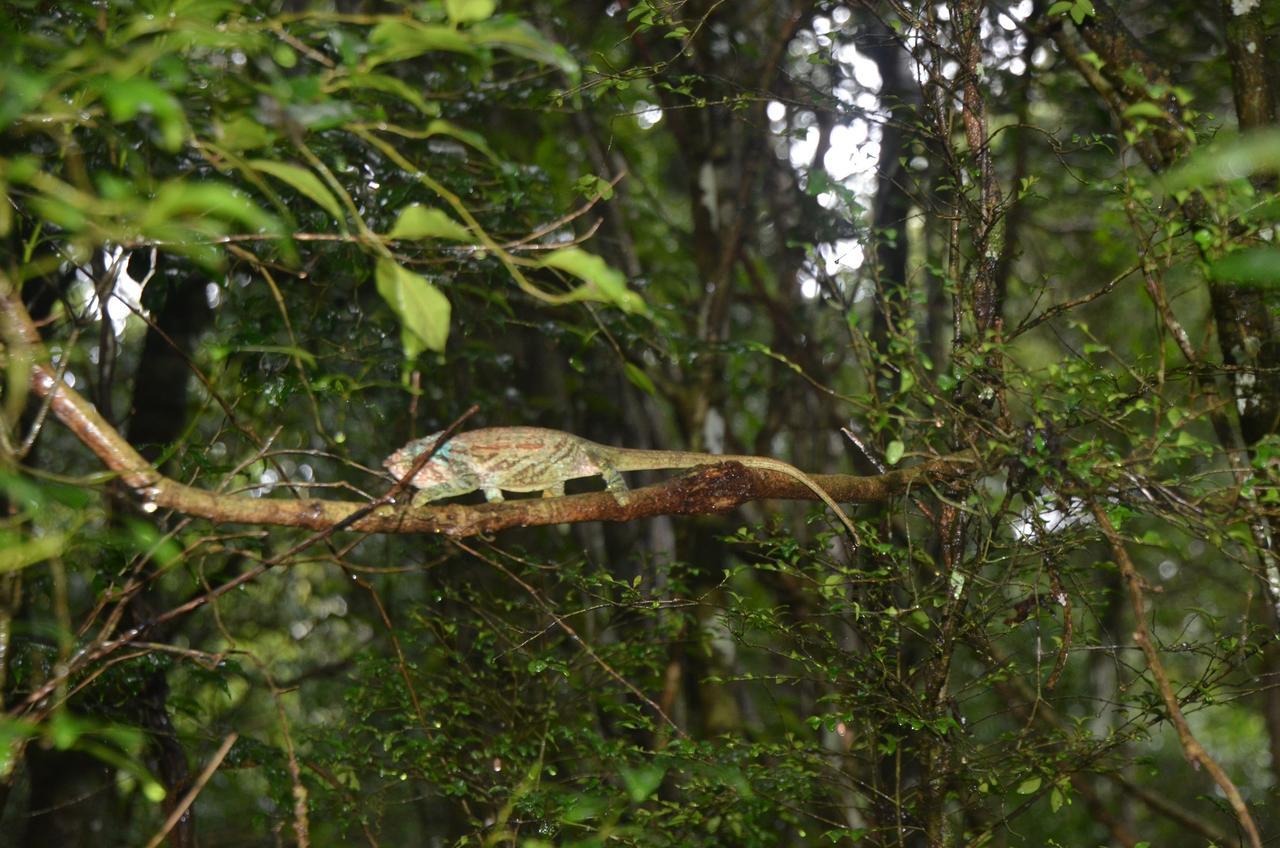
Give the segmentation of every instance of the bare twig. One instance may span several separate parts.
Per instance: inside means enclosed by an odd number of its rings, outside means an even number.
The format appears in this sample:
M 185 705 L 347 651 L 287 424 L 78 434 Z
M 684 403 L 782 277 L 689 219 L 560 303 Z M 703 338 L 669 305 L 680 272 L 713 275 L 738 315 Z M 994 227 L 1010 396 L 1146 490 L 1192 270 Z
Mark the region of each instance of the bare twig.
M 193 786 L 171 812 L 160 829 L 147 844 L 147 848 L 157 848 L 168 834 L 185 815 L 199 794 L 223 761 L 238 737 L 238 733 L 232 732 L 224 740 L 197 778 Z
M 1165 669 L 1151 639 L 1147 625 L 1143 581 L 1127 551 L 1121 538 L 1103 509 L 1096 504 L 1090 504 L 1091 512 L 1108 541 L 1128 591 L 1135 621 L 1134 641 L 1141 647 L 1172 724 L 1176 731 L 1186 759 L 1196 768 L 1203 767 L 1223 792 L 1247 837 L 1252 848 L 1261 848 L 1262 843 L 1258 829 L 1240 793 L 1234 783 L 1193 734 L 1184 716 Z
M 535 588 L 515 574 L 500 562 L 479 552 L 455 539 L 452 543 L 458 548 L 501 572 L 527 592 L 537 605 L 607 674 L 618 682 L 650 708 L 682 738 L 687 738 L 687 734 L 663 709 L 659 704 L 624 677 L 604 660 L 595 651 L 562 616 L 560 616 Z

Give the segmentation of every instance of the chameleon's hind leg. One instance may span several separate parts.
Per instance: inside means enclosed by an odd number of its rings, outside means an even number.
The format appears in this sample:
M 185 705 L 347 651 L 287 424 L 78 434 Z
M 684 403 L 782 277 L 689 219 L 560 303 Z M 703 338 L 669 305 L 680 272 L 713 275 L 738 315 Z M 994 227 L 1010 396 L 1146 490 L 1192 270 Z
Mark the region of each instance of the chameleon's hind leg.
M 620 472 L 615 468 L 605 465 L 600 472 L 605 482 L 606 490 L 610 492 L 618 503 L 624 506 L 628 504 L 630 499 L 627 485 Z
M 486 501 L 490 503 L 499 503 L 504 501 L 504 497 L 500 488 L 494 487 L 485 487 L 483 490 Z
M 560 481 L 547 487 L 543 490 L 542 497 L 546 498 L 555 497 L 563 497 L 565 494 L 565 485 L 564 481 Z

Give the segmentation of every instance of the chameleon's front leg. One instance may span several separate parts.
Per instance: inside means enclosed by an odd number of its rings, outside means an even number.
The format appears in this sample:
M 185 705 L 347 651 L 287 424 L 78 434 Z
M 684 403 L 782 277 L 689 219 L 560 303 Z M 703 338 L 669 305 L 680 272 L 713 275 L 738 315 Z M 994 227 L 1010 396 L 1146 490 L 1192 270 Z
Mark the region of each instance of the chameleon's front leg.
M 453 481 L 435 484 L 421 488 L 416 492 L 411 501 L 413 506 L 423 506 L 435 501 L 469 493 L 480 487 L 477 481 L 469 479 L 459 479 Z

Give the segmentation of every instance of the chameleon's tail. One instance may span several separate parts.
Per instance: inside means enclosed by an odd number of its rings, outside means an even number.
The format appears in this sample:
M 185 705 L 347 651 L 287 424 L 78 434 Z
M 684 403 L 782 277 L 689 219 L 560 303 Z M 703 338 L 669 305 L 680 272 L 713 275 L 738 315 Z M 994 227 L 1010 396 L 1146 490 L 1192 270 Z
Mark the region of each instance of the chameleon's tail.
M 613 457 L 613 463 L 619 471 L 635 471 L 681 469 L 723 462 L 737 462 L 747 467 L 776 472 L 788 476 L 809 488 L 840 520 L 848 530 L 855 544 L 860 544 L 859 536 L 853 522 L 827 491 L 801 470 L 785 462 L 766 457 L 710 454 L 678 451 L 628 449 L 620 455 Z
M 815 482 L 808 474 L 789 464 L 781 461 L 763 457 L 750 457 L 726 456 L 723 461 L 735 461 L 750 467 L 779 472 L 796 480 L 810 489 L 837 516 L 847 529 L 855 545 L 860 545 L 860 539 L 856 528 L 850 518 L 828 492 Z

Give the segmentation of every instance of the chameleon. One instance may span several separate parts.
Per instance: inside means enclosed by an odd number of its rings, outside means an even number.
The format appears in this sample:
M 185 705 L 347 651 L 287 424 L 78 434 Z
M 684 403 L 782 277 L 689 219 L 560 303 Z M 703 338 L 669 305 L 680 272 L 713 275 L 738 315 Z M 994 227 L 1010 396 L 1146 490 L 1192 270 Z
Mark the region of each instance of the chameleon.
M 767 457 L 710 454 L 693 452 L 621 448 L 597 443 L 567 432 L 537 427 L 515 426 L 486 428 L 460 433 L 449 439 L 409 482 L 419 490 L 412 502 L 417 505 L 482 489 L 488 502 L 502 502 L 503 490 L 515 492 L 543 491 L 543 497 L 564 496 L 566 480 L 598 475 L 603 478 L 607 489 L 619 504 L 627 505 L 629 496 L 621 472 L 632 471 L 682 469 L 723 462 L 736 462 L 746 467 L 782 473 L 804 484 L 834 512 L 856 540 L 859 536 L 851 520 L 833 498 L 804 472 L 787 463 Z M 435 445 L 443 430 L 410 442 L 385 459 L 383 465 L 399 480 L 409 473 L 418 457 Z

